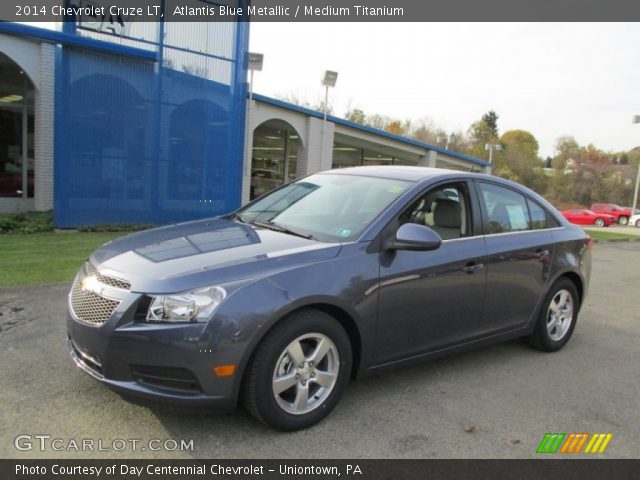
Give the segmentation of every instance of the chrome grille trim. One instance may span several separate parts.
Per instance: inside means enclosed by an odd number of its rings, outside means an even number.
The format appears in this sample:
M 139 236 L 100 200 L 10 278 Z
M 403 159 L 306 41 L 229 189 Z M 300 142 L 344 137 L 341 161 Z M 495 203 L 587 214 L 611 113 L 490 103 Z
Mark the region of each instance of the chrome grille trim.
M 95 276 L 98 281 L 103 284 L 111 287 L 129 291 L 131 289 L 131 285 L 128 281 L 117 278 L 111 275 L 107 275 L 99 272 L 88 260 L 85 264 L 85 271 L 88 276 Z
M 101 326 L 105 324 L 119 305 L 121 301 L 106 298 L 89 291 L 82 290 L 80 280 L 77 276 L 74 282 L 71 291 L 69 299 L 70 309 L 76 319 L 85 323 L 96 326 Z

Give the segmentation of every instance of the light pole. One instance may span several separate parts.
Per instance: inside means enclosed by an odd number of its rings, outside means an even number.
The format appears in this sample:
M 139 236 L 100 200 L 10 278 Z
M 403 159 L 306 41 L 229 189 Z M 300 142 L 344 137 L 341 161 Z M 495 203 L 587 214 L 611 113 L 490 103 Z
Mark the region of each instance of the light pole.
M 245 133 L 245 146 L 246 150 L 245 157 L 245 163 L 244 172 L 245 178 L 251 178 L 253 143 L 252 108 L 253 110 L 253 87 L 254 71 L 262 71 L 263 65 L 264 55 L 260 53 L 255 53 L 249 52 L 248 68 L 250 72 L 249 93 L 249 105 L 247 113 Z M 251 196 L 251 185 L 249 188 L 249 200 Z
M 324 116 L 324 122 L 327 118 L 328 108 L 328 97 L 329 87 L 335 87 L 338 75 L 338 72 L 326 70 L 323 75 L 322 81 L 321 83 L 325 88 Z
M 489 150 L 489 163 L 492 164 L 492 154 L 494 149 L 498 151 L 502 150 L 502 145 L 500 144 L 492 144 L 488 143 L 486 144 L 485 145 L 485 150 Z
M 338 72 L 326 70 L 323 75 L 321 85 L 325 87 L 325 93 L 324 112 L 322 129 L 321 144 L 321 162 L 324 162 L 325 148 L 325 135 L 327 119 L 328 109 L 328 93 L 330 87 L 335 87 L 338 75 Z
M 255 53 L 249 52 L 249 61 L 248 68 L 250 72 L 249 98 L 252 102 L 254 72 L 257 71 L 262 71 L 264 55 L 260 53 Z
M 637 204 L 638 194 L 638 190 L 640 183 L 640 162 L 639 160 L 634 192 L 632 207 L 632 214 L 635 213 L 636 206 Z M 636 124 L 640 122 L 640 115 L 635 115 L 633 118 L 632 123 Z

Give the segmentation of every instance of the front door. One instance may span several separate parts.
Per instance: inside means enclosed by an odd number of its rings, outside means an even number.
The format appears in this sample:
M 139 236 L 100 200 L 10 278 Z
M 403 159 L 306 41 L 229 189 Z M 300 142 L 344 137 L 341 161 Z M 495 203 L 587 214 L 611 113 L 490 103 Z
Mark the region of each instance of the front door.
M 474 219 L 477 214 L 470 201 L 469 186 L 465 181 L 435 187 L 409 206 L 390 227 L 393 234 L 401 224 L 409 222 L 426 225 L 438 233 L 443 239 L 442 245 L 437 250 L 424 252 L 401 250 L 380 253 L 379 312 L 376 346 L 376 360 L 380 364 L 440 349 L 463 341 L 476 335 L 480 326 L 484 305 L 486 270 L 486 258 L 484 238 L 474 231 Z

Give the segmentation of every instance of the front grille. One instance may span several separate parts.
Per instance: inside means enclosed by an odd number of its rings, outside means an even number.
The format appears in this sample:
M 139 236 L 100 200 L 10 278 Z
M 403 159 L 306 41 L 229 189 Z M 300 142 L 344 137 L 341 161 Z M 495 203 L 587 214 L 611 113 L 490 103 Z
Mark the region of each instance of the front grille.
M 119 301 L 105 298 L 94 293 L 82 290 L 79 279 L 77 278 L 72 287 L 70 298 L 70 306 L 76 318 L 86 323 L 98 326 L 102 325 L 107 322 L 120 303 Z
M 116 288 L 124 290 L 130 290 L 131 284 L 124 280 L 116 278 L 112 276 L 105 275 L 97 271 L 97 270 L 88 260 L 85 264 L 86 272 L 88 276 L 95 276 L 98 281 L 103 284 Z

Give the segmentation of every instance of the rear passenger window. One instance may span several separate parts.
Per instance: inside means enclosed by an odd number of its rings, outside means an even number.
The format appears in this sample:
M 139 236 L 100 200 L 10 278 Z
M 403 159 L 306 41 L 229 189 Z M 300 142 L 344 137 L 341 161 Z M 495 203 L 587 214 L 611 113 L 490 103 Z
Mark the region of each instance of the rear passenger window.
M 531 229 L 535 230 L 547 228 L 547 216 L 546 212 L 543 208 L 533 201 L 527 199 L 531 221 Z
M 489 234 L 523 231 L 530 229 L 530 218 L 527 203 L 527 199 L 522 195 L 512 190 L 487 183 L 479 183 L 478 185 L 481 193 L 481 197 L 488 217 L 489 230 Z

